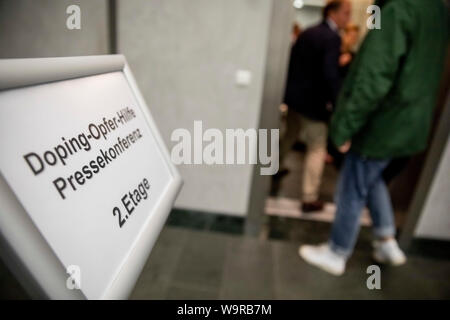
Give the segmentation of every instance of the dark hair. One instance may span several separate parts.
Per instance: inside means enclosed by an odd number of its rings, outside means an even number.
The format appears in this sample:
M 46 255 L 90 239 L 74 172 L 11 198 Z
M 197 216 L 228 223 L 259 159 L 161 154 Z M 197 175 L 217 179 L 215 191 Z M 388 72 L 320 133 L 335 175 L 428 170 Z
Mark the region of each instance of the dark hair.
M 323 9 L 323 18 L 324 20 L 329 16 L 330 12 L 336 11 L 340 9 L 340 8 L 344 2 L 344 0 L 332 0 L 328 2 Z

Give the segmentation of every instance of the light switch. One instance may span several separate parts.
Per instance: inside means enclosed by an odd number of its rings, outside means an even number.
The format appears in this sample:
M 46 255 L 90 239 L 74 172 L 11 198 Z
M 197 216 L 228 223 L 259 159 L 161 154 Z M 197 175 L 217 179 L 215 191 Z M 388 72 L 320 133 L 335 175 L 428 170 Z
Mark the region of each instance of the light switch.
M 252 75 L 251 71 L 247 70 L 237 70 L 236 75 L 236 84 L 243 87 L 251 85 Z

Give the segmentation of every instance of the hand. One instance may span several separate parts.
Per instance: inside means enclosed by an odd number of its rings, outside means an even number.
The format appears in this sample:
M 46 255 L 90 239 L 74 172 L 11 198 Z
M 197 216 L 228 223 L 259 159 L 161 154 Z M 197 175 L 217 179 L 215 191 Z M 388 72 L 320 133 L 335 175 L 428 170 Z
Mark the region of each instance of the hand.
M 350 63 L 352 59 L 352 55 L 348 53 L 344 53 L 340 55 L 339 60 L 339 66 L 343 67 Z
M 351 140 L 347 141 L 342 145 L 338 148 L 339 152 L 342 153 L 347 153 L 349 150 L 351 146 L 351 141 L 349 141 Z
M 288 104 L 287 106 L 284 102 L 283 104 L 281 104 L 279 108 L 280 112 L 284 114 L 288 112 Z

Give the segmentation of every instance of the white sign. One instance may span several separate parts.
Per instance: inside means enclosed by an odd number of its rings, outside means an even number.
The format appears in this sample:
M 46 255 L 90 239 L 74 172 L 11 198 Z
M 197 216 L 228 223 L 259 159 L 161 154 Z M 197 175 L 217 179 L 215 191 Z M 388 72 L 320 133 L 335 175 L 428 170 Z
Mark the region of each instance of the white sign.
M 78 266 L 82 274 L 81 289 L 86 298 L 102 298 L 120 271 L 139 235 L 151 221 L 154 209 L 173 180 L 173 176 L 141 108 L 123 72 L 117 71 L 108 73 L 20 88 L 0 92 L 0 168 L 2 174 L 49 245 L 66 268 L 72 265 Z

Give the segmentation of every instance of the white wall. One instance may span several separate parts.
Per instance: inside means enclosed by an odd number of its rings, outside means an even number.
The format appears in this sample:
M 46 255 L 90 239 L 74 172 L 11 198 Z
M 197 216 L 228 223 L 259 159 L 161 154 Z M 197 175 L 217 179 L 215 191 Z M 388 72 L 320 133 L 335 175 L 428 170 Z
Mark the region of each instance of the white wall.
M 170 141 L 172 130 L 185 127 L 192 132 L 194 120 L 202 120 L 204 128 L 217 128 L 223 131 L 227 128 L 257 128 L 261 104 L 264 72 L 272 4 L 272 0 L 153 0 L 150 6 L 147 0 L 118 1 L 118 50 L 125 54 L 166 143 L 170 148 L 175 144 Z M 248 165 L 223 166 L 183 165 L 179 167 L 185 183 L 175 207 L 245 216 L 247 209 L 251 183 L 252 167 Z M 239 69 L 251 70 L 254 79 L 249 87 L 238 87 L 235 83 L 235 72 Z
M 323 8 L 319 6 L 304 6 L 303 8 L 296 10 L 296 21 L 300 26 L 303 30 L 316 24 L 320 23 L 322 19 L 322 12 Z
M 450 139 L 448 139 L 445 149 L 438 168 L 435 175 L 420 218 L 415 231 L 415 237 L 445 240 L 450 240 L 450 156 Z
M 180 127 L 192 129 L 194 120 L 203 120 L 204 128 L 257 128 L 260 114 L 271 15 L 274 0 L 169 0 L 136 0 L 132 1 L 118 0 L 118 47 L 126 56 L 169 148 L 173 145 L 169 140 L 173 130 Z M 16 58 L 107 54 L 109 49 L 108 0 L 0 0 L 0 58 Z M 253 167 L 248 166 L 181 166 L 180 170 L 185 180 L 185 186 L 178 199 L 177 207 L 241 215 L 246 215 L 248 204 Z M 66 7 L 71 4 L 80 4 L 82 26 L 81 30 L 67 30 L 66 25 Z M 235 72 L 239 69 L 251 70 L 253 77 L 251 85 L 243 88 L 235 85 Z
M 106 0 L 81 0 L 76 1 L 66 0 L 0 0 L 0 58 L 19 58 L 88 55 L 108 54 L 108 8 Z M 66 26 L 66 7 L 72 4 L 79 4 L 81 11 L 81 30 L 68 30 Z

